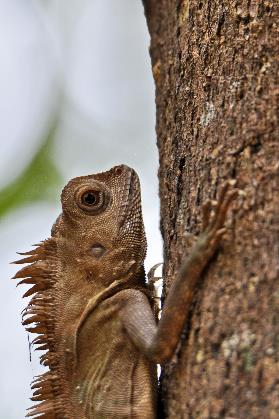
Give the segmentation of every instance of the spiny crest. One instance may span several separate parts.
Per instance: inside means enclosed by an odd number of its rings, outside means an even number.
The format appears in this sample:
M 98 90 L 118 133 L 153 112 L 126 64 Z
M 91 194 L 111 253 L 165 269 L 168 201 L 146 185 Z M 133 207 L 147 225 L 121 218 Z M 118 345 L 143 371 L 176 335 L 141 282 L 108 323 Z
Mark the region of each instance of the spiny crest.
M 21 279 L 18 285 L 23 284 L 33 285 L 22 297 L 33 296 L 23 312 L 22 319 L 22 323 L 28 332 L 39 334 L 33 339 L 32 343 L 36 346 L 36 350 L 46 351 L 40 358 L 41 364 L 48 367 L 49 371 L 35 378 L 31 386 L 34 391 L 31 401 L 40 402 L 29 408 L 29 413 L 25 416 L 30 417 L 49 419 L 63 418 L 63 409 L 61 403 L 62 390 L 59 378 L 57 374 L 57 367 L 58 361 L 54 345 L 55 315 L 55 294 L 53 289 L 57 279 L 57 256 L 56 241 L 54 237 L 35 245 L 36 248 L 28 252 L 20 253 L 24 258 L 13 263 L 19 264 L 30 263 L 17 272 L 13 279 Z M 33 327 L 29 326 L 33 323 Z

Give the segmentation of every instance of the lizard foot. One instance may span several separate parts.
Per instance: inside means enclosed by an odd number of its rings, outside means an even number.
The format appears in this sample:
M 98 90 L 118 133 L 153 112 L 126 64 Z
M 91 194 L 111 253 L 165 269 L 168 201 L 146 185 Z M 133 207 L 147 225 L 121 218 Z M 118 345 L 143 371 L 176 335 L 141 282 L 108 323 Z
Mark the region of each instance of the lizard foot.
M 161 292 L 159 292 L 158 287 L 154 284 L 163 278 L 160 276 L 155 276 L 155 271 L 156 271 L 158 267 L 162 265 L 162 263 L 158 263 L 153 266 L 149 271 L 147 275 L 148 279 L 148 288 L 151 294 L 154 304 L 153 309 L 155 316 L 156 319 L 158 319 L 159 314 L 161 310 Z
M 226 227 L 224 225 L 227 213 L 231 203 L 236 197 L 239 193 L 238 189 L 234 188 L 236 181 L 234 180 L 228 180 L 222 187 L 218 201 L 207 201 L 203 207 L 202 232 L 198 239 L 197 246 L 202 247 L 207 257 L 210 258 L 215 252 L 217 248 L 222 237 L 226 231 Z

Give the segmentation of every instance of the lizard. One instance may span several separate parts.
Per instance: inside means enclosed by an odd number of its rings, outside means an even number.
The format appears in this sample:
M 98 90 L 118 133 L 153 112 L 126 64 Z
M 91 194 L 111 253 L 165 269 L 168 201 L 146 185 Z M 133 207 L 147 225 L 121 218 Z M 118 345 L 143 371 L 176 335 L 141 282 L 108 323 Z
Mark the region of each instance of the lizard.
M 224 225 L 228 210 L 238 191 L 234 186 L 234 181 L 227 181 L 222 188 L 217 202 L 209 201 L 203 206 L 203 228 L 188 256 L 184 257 L 177 275 L 171 286 L 163 308 L 160 320 L 156 321 L 153 299 L 145 279 L 144 262 L 147 247 L 141 205 L 140 184 L 138 176 L 134 170 L 124 165 L 119 165 L 106 172 L 74 178 L 64 188 L 61 195 L 62 211 L 52 228 L 50 238 L 38 243 L 33 250 L 19 254 L 25 257 L 14 263 L 27 264 L 13 277 L 20 280 L 19 284 L 33 285 L 23 296 L 33 296 L 23 313 L 23 325 L 36 336 L 33 342 L 37 350 L 43 350 L 39 361 L 49 369 L 45 373 L 35 378 L 31 387 L 34 391 L 32 400 L 36 402 L 29 410 L 27 417 L 50 419 L 91 419 L 114 418 L 156 419 L 157 379 L 156 364 L 163 364 L 172 357 L 188 317 L 197 283 L 216 250 L 226 229 Z

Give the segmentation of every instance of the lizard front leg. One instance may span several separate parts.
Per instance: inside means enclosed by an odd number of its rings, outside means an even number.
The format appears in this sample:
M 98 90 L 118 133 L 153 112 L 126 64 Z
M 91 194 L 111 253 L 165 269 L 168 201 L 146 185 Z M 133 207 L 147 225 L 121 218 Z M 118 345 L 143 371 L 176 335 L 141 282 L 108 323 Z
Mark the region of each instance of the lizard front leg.
M 224 226 L 225 219 L 230 205 L 232 201 L 238 193 L 238 190 L 231 188 L 236 182 L 228 180 L 222 188 L 219 199 L 215 208 L 213 217 L 211 214 L 213 207 L 212 200 L 203 207 L 203 230 L 188 257 L 184 258 L 177 276 L 171 287 L 163 309 L 161 318 L 157 326 L 147 298 L 141 293 L 135 292 L 124 308 L 121 315 L 124 329 L 135 345 L 141 352 L 145 353 L 148 358 L 159 364 L 163 363 L 171 357 L 176 347 L 183 329 L 184 324 L 188 317 L 197 283 L 202 273 L 217 249 L 221 239 L 226 230 Z

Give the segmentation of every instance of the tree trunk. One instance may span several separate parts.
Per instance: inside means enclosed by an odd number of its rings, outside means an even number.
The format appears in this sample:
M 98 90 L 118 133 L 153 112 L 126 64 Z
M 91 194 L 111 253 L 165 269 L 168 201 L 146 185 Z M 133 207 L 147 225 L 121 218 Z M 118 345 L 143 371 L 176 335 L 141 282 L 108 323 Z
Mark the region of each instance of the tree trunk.
M 201 206 L 209 198 L 215 199 L 225 179 L 235 178 L 239 188 L 245 192 L 233 205 L 227 221 L 229 232 L 222 242 L 221 248 L 205 273 L 196 295 L 188 325 L 176 354 L 164 370 L 163 385 L 164 408 L 167 418 L 225 418 L 229 419 L 264 418 L 279 418 L 279 152 L 278 105 L 279 83 L 278 77 L 279 37 L 279 0 L 199 1 L 145 0 L 145 11 L 151 38 L 151 53 L 153 72 L 156 85 L 157 130 L 160 166 L 161 229 L 164 241 L 165 275 L 166 292 L 176 273 L 187 244 L 186 232 L 197 234 L 200 228 Z

